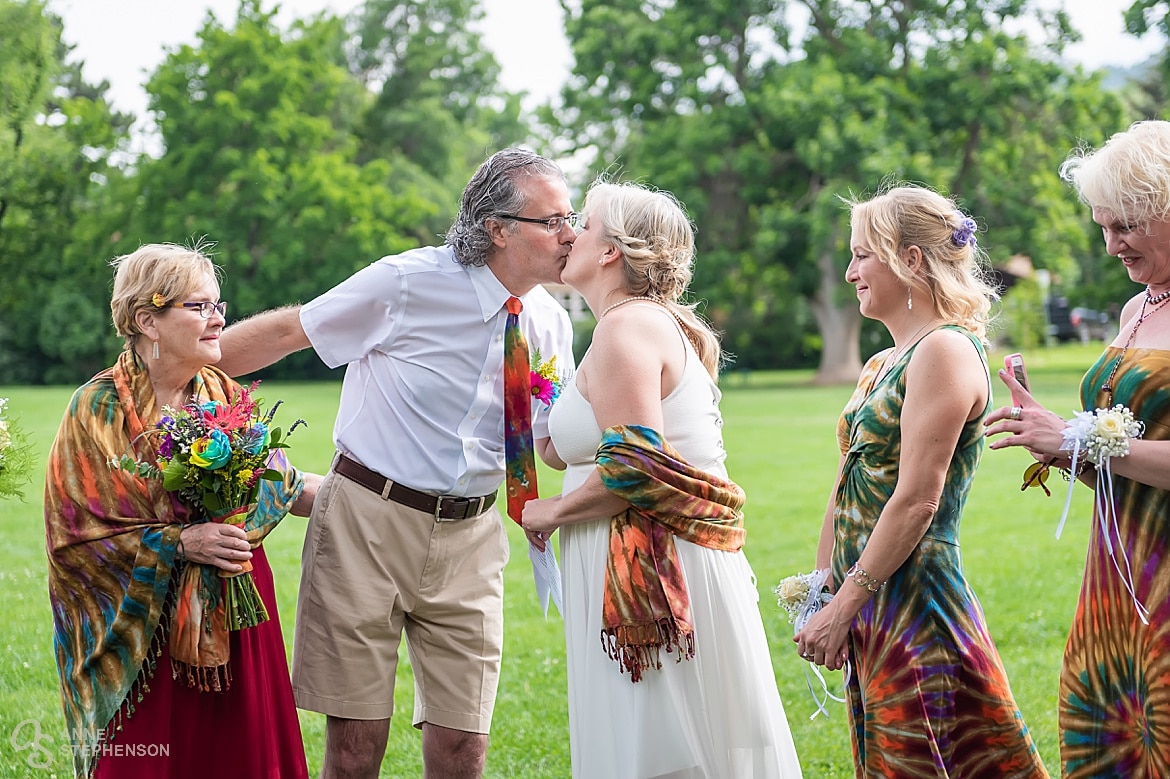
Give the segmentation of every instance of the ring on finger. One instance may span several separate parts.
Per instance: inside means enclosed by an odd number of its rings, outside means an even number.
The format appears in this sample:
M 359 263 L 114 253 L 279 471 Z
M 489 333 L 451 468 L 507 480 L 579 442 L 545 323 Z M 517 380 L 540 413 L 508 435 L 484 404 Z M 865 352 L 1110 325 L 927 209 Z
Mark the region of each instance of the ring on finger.
M 1019 406 L 1015 406 L 1011 408 L 1009 415 L 1010 419 L 1017 421 L 1021 419 L 1023 409 Z

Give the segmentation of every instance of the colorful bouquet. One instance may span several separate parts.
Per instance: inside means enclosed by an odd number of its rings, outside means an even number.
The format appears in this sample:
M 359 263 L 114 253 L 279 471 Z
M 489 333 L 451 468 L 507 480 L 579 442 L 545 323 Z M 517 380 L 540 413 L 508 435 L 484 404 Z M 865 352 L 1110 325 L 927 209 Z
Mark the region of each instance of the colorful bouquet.
M 113 461 L 110 465 L 149 478 L 161 478 L 165 489 L 176 494 L 203 521 L 225 522 L 242 528 L 255 505 L 261 479 L 280 481 L 283 477 L 279 471 L 268 468 L 269 456 L 274 449 L 287 448 L 286 435 L 272 423 L 279 401 L 265 413 L 253 395 L 258 382 L 239 392 L 228 405 L 217 401 L 190 402 L 178 410 L 164 405 L 162 419 L 147 435 L 157 436 L 158 461 L 153 464 L 137 461 L 127 455 Z M 224 595 L 228 629 L 236 630 L 260 624 L 269 618 L 250 574 L 251 563 L 244 560 L 241 573 L 219 572 L 228 581 Z M 288 430 L 289 435 L 305 421 L 297 419 Z
M 774 591 L 778 597 L 777 604 L 788 613 L 789 621 L 794 624 L 794 632 L 799 632 L 812 616 L 831 601 L 832 595 L 827 585 L 830 569 L 815 570 L 807 574 L 800 573 L 784 578 L 777 586 Z
M 565 383 L 570 377 L 570 373 L 558 371 L 556 364 L 556 354 L 546 361 L 542 361 L 540 351 L 535 349 L 530 363 L 536 367 L 531 370 L 531 391 L 533 396 L 549 407 L 557 400 Z
M 0 397 L 0 498 L 13 497 L 23 498 L 23 486 L 29 478 L 33 464 L 32 448 L 27 442 L 26 436 L 19 426 L 6 415 L 9 399 Z

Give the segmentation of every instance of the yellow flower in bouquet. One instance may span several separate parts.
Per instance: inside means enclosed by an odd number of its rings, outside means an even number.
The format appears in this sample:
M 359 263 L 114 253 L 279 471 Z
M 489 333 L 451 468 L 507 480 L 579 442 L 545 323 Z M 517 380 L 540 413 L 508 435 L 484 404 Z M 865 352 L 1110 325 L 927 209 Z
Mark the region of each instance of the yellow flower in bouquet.
M 287 448 L 286 434 L 272 423 L 279 401 L 265 413 L 252 395 L 256 387 L 256 382 L 249 389 L 243 389 L 227 404 L 216 401 L 198 402 L 193 400 L 179 409 L 164 407 L 158 426 L 147 434 L 157 436 L 157 462 L 153 464 L 135 461 L 127 455 L 110 464 L 143 477 L 162 478 L 164 489 L 176 494 L 203 521 L 223 522 L 243 527 L 255 504 L 261 479 L 281 481 L 281 473 L 268 467 L 269 457 L 273 450 Z M 269 618 L 250 575 L 251 563 L 244 560 L 241 573 L 219 572 L 228 581 L 225 594 L 228 629 L 234 630 L 254 626 Z M 297 419 L 288 430 L 289 435 L 305 421 Z

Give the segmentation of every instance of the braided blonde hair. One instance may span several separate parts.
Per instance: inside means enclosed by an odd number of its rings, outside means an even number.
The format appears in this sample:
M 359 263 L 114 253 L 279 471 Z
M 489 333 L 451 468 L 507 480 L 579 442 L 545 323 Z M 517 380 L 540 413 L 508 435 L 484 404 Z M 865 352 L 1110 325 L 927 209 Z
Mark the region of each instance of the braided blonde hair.
M 695 251 L 693 226 L 682 205 L 673 194 L 631 182 L 613 182 L 598 180 L 588 189 L 583 208 L 591 226 L 600 225 L 602 236 L 613 243 L 622 254 L 624 287 L 630 295 L 650 297 L 663 305 L 675 316 L 704 366 L 713 377 L 717 376 L 722 353 L 716 332 L 695 312 L 695 305 L 680 302 L 691 280 Z

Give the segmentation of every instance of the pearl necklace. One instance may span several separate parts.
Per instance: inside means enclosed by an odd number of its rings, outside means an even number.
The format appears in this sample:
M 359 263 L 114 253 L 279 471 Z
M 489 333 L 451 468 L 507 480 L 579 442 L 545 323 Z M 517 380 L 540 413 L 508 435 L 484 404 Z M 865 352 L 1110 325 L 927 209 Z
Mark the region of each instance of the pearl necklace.
M 1150 287 L 1147 286 L 1145 297 L 1145 301 L 1150 305 L 1156 305 L 1165 300 L 1170 299 L 1170 288 L 1157 295 L 1153 295 Z
M 611 305 L 604 309 L 598 318 L 598 322 L 610 311 L 629 302 L 640 300 L 644 300 L 657 303 L 661 303 L 660 299 L 650 296 L 632 296 L 621 300 Z

